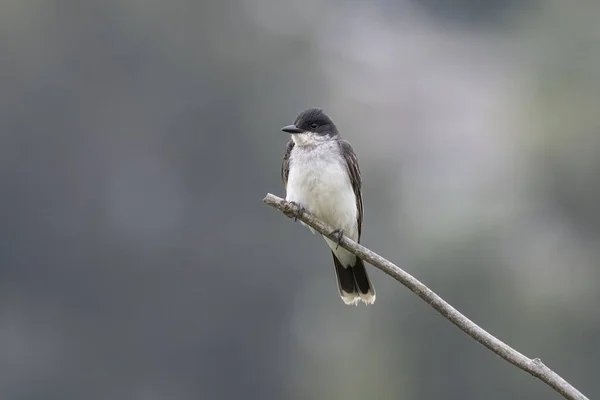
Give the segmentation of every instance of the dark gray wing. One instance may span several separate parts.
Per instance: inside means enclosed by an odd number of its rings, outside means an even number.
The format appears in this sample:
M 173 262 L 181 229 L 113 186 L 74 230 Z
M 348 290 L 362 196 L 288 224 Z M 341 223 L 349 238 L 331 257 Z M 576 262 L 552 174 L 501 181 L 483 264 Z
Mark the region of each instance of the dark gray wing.
M 284 187 L 287 191 L 287 183 L 289 172 L 290 162 L 290 158 L 291 152 L 295 144 L 291 139 L 287 144 L 285 153 L 283 158 L 281 172 L 281 176 L 284 186 Z
M 363 219 L 363 205 L 361 189 L 362 185 L 361 175 L 357 157 L 351 146 L 347 141 L 340 139 L 339 144 L 342 154 L 346 162 L 348 172 L 355 196 L 358 213 L 358 217 L 357 221 L 358 225 L 358 241 L 360 241 L 362 223 Z

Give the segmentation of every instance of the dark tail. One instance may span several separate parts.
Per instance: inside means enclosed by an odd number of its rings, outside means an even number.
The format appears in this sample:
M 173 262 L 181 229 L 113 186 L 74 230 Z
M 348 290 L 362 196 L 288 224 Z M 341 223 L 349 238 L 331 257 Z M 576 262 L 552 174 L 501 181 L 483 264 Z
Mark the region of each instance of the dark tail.
M 371 283 L 367 273 L 362 259 L 356 257 L 354 266 L 344 268 L 333 252 L 332 253 L 337 279 L 338 287 L 340 295 L 344 303 L 357 305 L 360 300 L 367 304 L 373 304 L 375 300 L 375 291 Z

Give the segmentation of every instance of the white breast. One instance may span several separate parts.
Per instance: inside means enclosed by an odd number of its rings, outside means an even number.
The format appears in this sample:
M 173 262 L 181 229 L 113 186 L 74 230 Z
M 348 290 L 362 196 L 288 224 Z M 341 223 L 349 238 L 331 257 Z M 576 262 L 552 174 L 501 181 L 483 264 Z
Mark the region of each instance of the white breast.
M 346 164 L 339 151 L 337 142 L 333 141 L 311 148 L 296 146 L 292 150 L 290 160 L 290 168 L 285 198 L 289 201 L 294 201 L 304 206 L 307 210 L 335 228 L 344 230 L 345 234 L 354 240 L 358 239 L 357 215 L 356 198 L 348 174 Z

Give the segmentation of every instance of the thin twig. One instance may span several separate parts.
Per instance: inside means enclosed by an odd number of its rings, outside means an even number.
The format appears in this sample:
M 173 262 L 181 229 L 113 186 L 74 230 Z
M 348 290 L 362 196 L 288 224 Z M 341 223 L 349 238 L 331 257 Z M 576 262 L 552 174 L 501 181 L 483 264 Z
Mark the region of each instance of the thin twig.
M 549 368 L 538 358 L 531 359 L 515 350 L 486 331 L 470 320 L 454 308 L 426 286 L 415 278 L 394 264 L 365 247 L 353 241 L 344 235 L 339 245 L 374 266 L 401 283 L 430 305 L 443 316 L 474 339 L 510 363 L 536 377 L 561 394 L 564 398 L 574 400 L 589 400 L 585 396 L 556 373 Z M 308 212 L 303 212 L 295 205 L 269 193 L 263 200 L 266 204 L 280 210 L 287 216 L 297 218 L 323 235 L 334 241 L 338 240 L 333 228 L 327 225 Z

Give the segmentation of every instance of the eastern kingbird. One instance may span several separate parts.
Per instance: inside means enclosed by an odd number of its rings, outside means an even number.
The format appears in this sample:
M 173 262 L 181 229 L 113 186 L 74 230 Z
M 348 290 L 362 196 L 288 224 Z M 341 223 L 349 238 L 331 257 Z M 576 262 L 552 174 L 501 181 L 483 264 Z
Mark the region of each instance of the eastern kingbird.
M 350 144 L 341 138 L 336 126 L 328 116 L 320 108 L 312 108 L 300 113 L 293 125 L 283 127 L 282 131 L 292 134 L 283 159 L 281 174 L 286 191 L 286 200 L 295 203 L 336 229 L 339 236 L 345 235 L 355 241 L 360 241 L 363 212 L 360 171 L 357 158 Z M 360 300 L 367 304 L 374 303 L 376 295 L 362 260 L 339 246 L 336 242 L 324 237 L 332 252 L 339 292 L 344 303 L 357 305 Z

